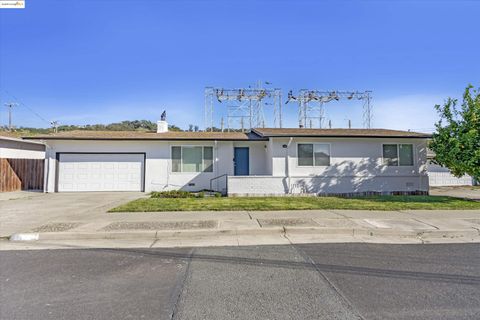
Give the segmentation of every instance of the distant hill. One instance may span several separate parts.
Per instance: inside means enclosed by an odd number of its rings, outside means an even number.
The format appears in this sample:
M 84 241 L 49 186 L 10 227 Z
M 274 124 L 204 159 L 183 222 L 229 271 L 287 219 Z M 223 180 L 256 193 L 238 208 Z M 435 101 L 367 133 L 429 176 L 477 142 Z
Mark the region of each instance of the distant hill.
M 136 120 L 130 121 L 126 120 L 119 123 L 83 125 L 59 125 L 58 131 L 87 130 L 96 131 L 156 131 L 156 123 L 148 120 Z M 19 136 L 53 133 L 53 128 L 44 128 L 22 127 L 15 128 L 11 133 L 7 127 L 0 127 L 0 135 Z M 175 125 L 174 125 L 169 125 L 169 131 L 184 131 Z
M 58 127 L 58 131 L 88 130 L 95 131 L 156 131 L 157 126 L 154 122 L 147 120 L 135 120 L 131 121 L 127 120 L 116 123 L 84 125 L 61 125 Z M 0 135 L 16 137 L 27 136 L 33 136 L 39 134 L 44 134 L 53 133 L 53 128 L 44 128 L 22 127 L 15 128 L 11 133 L 5 125 L 4 127 L 0 127 Z M 190 124 L 188 130 L 183 130 L 175 125 L 169 125 L 169 131 L 201 131 L 198 127 Z M 213 127 L 213 131 L 221 131 L 220 128 Z M 239 129 L 232 129 L 229 131 L 242 131 Z M 210 131 L 209 127 L 206 131 Z

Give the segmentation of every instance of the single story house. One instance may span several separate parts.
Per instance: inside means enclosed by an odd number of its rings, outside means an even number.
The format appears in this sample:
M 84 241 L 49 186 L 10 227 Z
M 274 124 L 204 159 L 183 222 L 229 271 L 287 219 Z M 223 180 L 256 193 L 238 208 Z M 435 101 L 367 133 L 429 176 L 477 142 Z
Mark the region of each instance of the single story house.
M 31 141 L 22 139 L 12 136 L 8 133 L 0 132 L 0 158 L 19 159 L 45 159 L 45 146 L 43 143 L 36 141 Z
M 146 192 L 177 189 L 193 191 L 212 189 L 233 196 L 283 195 L 300 194 L 362 194 L 375 193 L 390 194 L 401 193 L 428 194 L 429 186 L 426 166 L 428 134 L 382 129 L 320 129 L 264 128 L 253 129 L 249 132 L 169 132 L 166 122 L 159 121 L 157 132 L 73 131 L 41 136 L 29 137 L 46 143 L 46 192 L 106 191 L 142 191 Z

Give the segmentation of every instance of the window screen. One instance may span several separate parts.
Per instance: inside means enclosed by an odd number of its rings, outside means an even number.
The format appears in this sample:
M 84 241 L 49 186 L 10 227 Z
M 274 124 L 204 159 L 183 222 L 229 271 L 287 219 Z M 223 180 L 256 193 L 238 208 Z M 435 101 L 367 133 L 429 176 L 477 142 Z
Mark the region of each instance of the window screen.
M 298 165 L 301 166 L 313 166 L 313 144 L 298 144 Z
M 202 171 L 202 147 L 182 147 L 182 171 L 185 172 L 198 172 Z
M 207 172 L 213 172 L 213 147 L 204 147 L 204 156 L 203 154 L 204 160 L 204 171 Z
M 326 144 L 298 144 L 298 153 L 297 151 L 298 159 L 298 166 L 330 166 L 330 145 Z
M 172 172 L 213 172 L 213 147 L 205 146 L 173 146 L 171 155 L 172 165 Z
M 413 166 L 413 145 L 411 144 L 400 144 L 399 146 L 399 150 L 400 166 Z
M 181 172 L 181 147 L 172 147 L 172 172 Z
M 388 165 L 389 166 L 398 166 L 398 152 L 397 145 L 395 144 L 387 144 L 383 145 L 383 154 L 384 164 Z
M 315 166 L 329 166 L 330 164 L 330 146 L 327 144 L 315 144 L 314 147 L 314 162 Z

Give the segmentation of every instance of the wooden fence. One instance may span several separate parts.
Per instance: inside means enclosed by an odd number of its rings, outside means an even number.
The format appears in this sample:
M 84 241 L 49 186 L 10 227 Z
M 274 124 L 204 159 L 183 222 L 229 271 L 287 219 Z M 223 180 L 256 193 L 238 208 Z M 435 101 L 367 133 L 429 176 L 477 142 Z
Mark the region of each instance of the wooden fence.
M 0 192 L 16 191 L 21 190 L 44 190 L 44 159 L 12 159 L 0 158 Z

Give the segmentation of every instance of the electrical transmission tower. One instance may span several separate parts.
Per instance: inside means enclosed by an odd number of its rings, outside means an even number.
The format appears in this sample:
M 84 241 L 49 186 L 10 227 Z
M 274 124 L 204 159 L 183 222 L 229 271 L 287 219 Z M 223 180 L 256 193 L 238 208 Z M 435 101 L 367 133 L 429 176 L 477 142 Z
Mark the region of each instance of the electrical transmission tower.
M 9 116 L 9 120 L 8 125 L 9 131 L 11 131 L 13 130 L 12 119 L 12 108 L 18 106 L 18 104 L 16 103 L 7 103 L 4 105 L 8 108 Z
M 325 127 L 325 112 L 324 105 L 329 102 L 334 101 L 338 101 L 342 99 L 353 100 L 363 100 L 363 126 L 366 128 L 371 128 L 371 120 L 372 116 L 371 109 L 371 91 L 366 91 L 362 92 L 356 91 L 325 91 L 301 89 L 296 97 L 291 89 L 289 92 L 287 98 L 286 104 L 292 101 L 296 101 L 298 105 L 298 119 L 299 127 L 308 128 L 321 128 Z
M 207 87 L 205 90 L 205 112 L 204 116 L 205 126 L 205 130 L 213 131 L 215 118 L 214 112 L 216 103 L 223 105 L 223 110 L 220 109 L 219 115 L 226 111 L 227 130 L 239 128 L 244 129 L 249 129 L 257 127 L 264 127 L 269 124 L 265 116 L 265 108 L 271 106 L 273 110 L 273 127 L 282 127 L 282 113 L 281 90 L 275 89 L 263 88 L 259 82 L 255 88 L 243 88 L 231 89 Z

